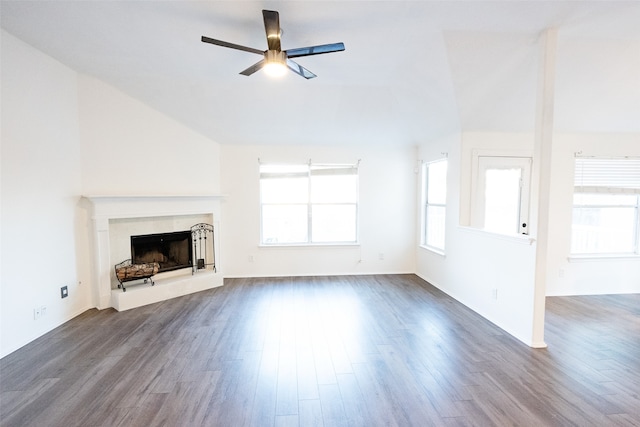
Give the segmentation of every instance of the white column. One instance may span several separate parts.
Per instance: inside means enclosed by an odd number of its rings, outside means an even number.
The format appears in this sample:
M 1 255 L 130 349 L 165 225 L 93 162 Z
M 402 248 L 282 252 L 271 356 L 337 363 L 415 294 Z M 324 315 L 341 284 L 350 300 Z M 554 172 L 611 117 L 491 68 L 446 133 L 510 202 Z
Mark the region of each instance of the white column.
M 557 29 L 553 28 L 545 31 L 542 35 L 541 42 L 536 113 L 534 152 L 534 176 L 537 186 L 537 209 L 535 221 L 536 253 L 533 317 L 532 346 L 542 348 L 546 347 L 544 339 L 545 303 L 546 292 L 547 258 L 549 242 L 549 215 L 551 180 L 551 166 L 554 114 L 554 101 L 557 37 Z

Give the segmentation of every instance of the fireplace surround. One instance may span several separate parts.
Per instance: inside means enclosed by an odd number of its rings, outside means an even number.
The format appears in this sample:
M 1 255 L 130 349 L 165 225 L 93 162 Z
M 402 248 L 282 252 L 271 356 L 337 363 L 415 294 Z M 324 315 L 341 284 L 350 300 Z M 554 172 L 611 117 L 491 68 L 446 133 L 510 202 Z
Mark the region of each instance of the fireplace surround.
M 92 282 L 94 305 L 100 309 L 112 307 L 120 311 L 223 285 L 223 266 L 220 252 L 221 232 L 221 195 L 157 196 L 99 196 L 84 196 L 91 212 L 92 224 L 93 267 Z M 113 266 L 130 256 L 130 235 L 154 234 L 155 228 L 162 228 L 164 232 L 173 232 L 186 230 L 198 220 L 204 218 L 215 227 L 216 235 L 214 250 L 216 261 L 216 270 L 204 270 L 192 275 L 192 271 L 187 269 L 163 272 L 154 277 L 155 286 L 143 286 L 131 288 L 128 292 L 118 292 Z M 129 230 L 125 233 L 116 233 L 121 228 Z

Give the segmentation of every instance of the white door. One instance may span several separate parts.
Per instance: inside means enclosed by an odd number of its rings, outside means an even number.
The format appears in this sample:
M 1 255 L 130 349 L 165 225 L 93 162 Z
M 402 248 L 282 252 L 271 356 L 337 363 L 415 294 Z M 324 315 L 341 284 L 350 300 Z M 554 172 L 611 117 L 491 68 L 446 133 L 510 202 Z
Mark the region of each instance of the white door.
M 478 163 L 472 215 L 472 226 L 492 232 L 504 234 L 529 234 L 528 230 L 531 164 L 531 158 L 523 157 L 506 157 L 478 156 Z

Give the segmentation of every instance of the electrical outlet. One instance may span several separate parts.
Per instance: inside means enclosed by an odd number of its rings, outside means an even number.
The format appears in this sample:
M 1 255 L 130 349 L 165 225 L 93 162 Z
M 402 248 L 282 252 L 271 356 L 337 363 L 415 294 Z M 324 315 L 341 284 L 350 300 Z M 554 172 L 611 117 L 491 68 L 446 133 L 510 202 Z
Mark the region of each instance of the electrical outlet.
M 68 288 L 67 286 L 63 286 L 62 288 L 61 286 L 61 298 L 66 298 L 68 295 Z
M 40 315 L 41 317 L 46 315 L 47 309 L 47 307 L 45 306 L 41 306 L 40 309 Z

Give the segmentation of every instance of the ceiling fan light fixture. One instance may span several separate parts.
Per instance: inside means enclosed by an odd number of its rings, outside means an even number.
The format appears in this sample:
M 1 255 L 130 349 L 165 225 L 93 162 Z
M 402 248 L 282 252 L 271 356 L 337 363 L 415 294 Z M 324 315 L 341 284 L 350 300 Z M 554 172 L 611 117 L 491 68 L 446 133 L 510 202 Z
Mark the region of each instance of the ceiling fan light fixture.
M 267 63 L 263 68 L 266 74 L 271 77 L 276 77 L 276 78 L 284 76 L 287 72 L 287 68 L 284 64 L 276 62 L 272 62 L 274 63 Z
M 286 58 L 286 54 L 281 51 L 272 51 L 268 50 L 270 51 L 265 52 L 265 64 L 263 69 L 268 76 L 273 77 L 281 77 L 285 75 L 287 71 Z

